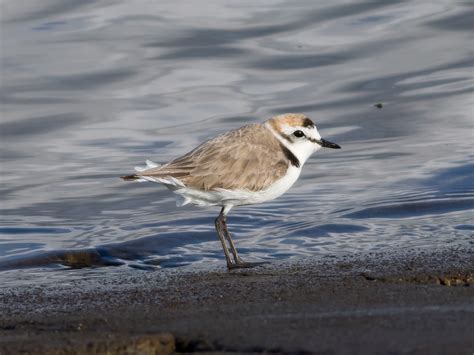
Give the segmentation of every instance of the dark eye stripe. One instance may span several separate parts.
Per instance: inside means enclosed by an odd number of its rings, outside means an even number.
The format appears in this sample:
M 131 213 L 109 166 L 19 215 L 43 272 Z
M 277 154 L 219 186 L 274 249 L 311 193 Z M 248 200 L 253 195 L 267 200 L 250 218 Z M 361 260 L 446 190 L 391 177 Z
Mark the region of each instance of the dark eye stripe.
M 281 132 L 278 132 L 279 135 L 283 138 L 289 142 L 292 142 L 291 138 L 289 138 L 291 137 Z

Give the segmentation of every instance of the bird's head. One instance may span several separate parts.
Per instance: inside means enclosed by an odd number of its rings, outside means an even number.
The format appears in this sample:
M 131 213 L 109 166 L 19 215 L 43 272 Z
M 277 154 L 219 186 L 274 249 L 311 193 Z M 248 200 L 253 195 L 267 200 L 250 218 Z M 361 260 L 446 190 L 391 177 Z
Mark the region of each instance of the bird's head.
M 267 126 L 269 126 L 281 143 L 291 151 L 298 159 L 303 164 L 311 155 L 313 153 L 322 147 L 327 148 L 338 149 L 342 148 L 337 144 L 333 143 L 326 140 L 321 137 L 314 122 L 304 114 L 287 113 L 272 118 L 265 122 Z

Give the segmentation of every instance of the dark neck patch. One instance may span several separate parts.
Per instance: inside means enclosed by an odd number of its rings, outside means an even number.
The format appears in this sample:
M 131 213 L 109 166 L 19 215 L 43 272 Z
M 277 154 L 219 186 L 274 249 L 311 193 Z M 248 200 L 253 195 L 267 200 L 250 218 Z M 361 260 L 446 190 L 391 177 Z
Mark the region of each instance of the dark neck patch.
M 286 147 L 282 144 L 280 143 L 281 148 L 285 156 L 290 162 L 291 165 L 296 167 L 299 168 L 300 166 L 300 162 L 296 156 Z

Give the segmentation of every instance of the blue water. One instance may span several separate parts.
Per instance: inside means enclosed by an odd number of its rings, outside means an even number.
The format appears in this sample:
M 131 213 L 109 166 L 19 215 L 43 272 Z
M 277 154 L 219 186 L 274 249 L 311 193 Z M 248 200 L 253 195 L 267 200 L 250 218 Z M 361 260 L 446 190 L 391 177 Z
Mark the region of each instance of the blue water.
M 474 186 L 473 141 L 474 133 L 473 58 L 474 6 L 467 2 L 332 2 L 297 1 L 228 3 L 210 0 L 199 4 L 177 1 L 48 1 L 2 3 L 1 13 L 0 164 L 1 169 L 0 284 L 36 283 L 52 278 L 57 281 L 89 275 L 97 269 L 101 276 L 130 267 L 149 270 L 171 267 L 224 267 L 224 258 L 213 224 L 218 208 L 176 207 L 173 196 L 160 185 L 127 183 L 117 179 L 148 159 L 164 163 L 192 149 L 200 142 L 218 133 L 285 112 L 303 112 L 315 120 L 323 137 L 342 145 L 342 150 L 321 150 L 306 163 L 300 180 L 284 196 L 269 203 L 232 209 L 228 222 L 240 253 L 247 260 L 282 260 L 375 251 L 436 248 L 460 245 L 473 248 Z

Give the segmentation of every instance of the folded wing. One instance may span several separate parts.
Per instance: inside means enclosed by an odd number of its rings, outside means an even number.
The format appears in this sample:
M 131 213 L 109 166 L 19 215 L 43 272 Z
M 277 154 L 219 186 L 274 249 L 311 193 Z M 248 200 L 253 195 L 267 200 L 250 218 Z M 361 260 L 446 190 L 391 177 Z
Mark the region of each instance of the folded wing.
M 145 170 L 136 174 L 136 178 L 154 179 L 165 179 L 169 177 L 180 181 L 187 187 L 205 191 L 216 189 L 260 191 L 271 185 L 275 181 L 284 176 L 289 166 L 289 162 L 281 148 L 281 144 L 265 126 L 257 124 L 253 124 L 218 136 L 202 144 L 190 152 L 165 165 Z

